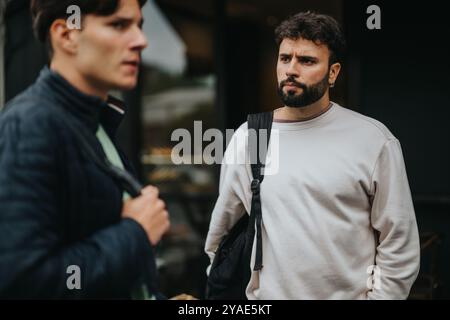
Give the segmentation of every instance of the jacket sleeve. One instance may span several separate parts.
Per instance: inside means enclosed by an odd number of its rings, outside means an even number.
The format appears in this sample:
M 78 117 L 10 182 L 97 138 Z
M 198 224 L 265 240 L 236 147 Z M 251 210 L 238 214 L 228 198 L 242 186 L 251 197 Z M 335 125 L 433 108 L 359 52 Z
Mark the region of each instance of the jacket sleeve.
M 373 200 L 372 204 L 371 219 L 372 226 L 379 234 L 373 276 L 373 288 L 368 293 L 368 299 L 406 299 L 419 271 L 420 261 L 420 247 L 418 231 L 413 204 L 410 191 L 400 143 L 395 138 L 386 142 L 379 155 L 372 178 Z
M 138 279 L 143 267 L 143 260 L 153 258 L 150 244 L 144 231 L 138 223 L 130 219 L 125 219 L 118 223 L 94 233 L 89 237 L 76 243 L 63 243 L 65 226 L 68 222 L 60 208 L 62 183 L 58 163 L 58 130 L 48 118 L 30 114 L 26 117 L 3 117 L 0 124 L 0 298 L 86 298 L 114 296 L 120 292 L 127 292 Z M 71 285 L 77 285 L 77 274 L 80 275 L 80 289 L 70 290 Z

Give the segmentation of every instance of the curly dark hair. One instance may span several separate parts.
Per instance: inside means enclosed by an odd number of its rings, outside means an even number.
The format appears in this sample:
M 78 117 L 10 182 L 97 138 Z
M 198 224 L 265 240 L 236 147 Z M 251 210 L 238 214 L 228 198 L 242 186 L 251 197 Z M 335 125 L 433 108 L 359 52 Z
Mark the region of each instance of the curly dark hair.
M 325 44 L 330 51 L 329 63 L 331 64 L 342 61 L 345 50 L 345 39 L 340 26 L 336 20 L 332 17 L 324 14 L 320 14 L 309 11 L 307 12 L 302 12 L 292 16 L 282 22 L 275 30 L 275 39 L 278 47 L 285 38 L 286 38 L 295 40 L 301 38 L 312 41 L 318 44 Z
M 33 30 L 37 39 L 47 44 L 51 56 L 52 50 L 49 41 L 49 30 L 53 22 L 58 19 L 68 17 L 67 8 L 72 5 L 76 5 L 80 8 L 82 15 L 89 14 L 93 14 L 103 16 L 111 15 L 117 11 L 121 0 L 31 0 L 31 11 Z M 144 6 L 147 0 L 138 0 L 141 7 Z

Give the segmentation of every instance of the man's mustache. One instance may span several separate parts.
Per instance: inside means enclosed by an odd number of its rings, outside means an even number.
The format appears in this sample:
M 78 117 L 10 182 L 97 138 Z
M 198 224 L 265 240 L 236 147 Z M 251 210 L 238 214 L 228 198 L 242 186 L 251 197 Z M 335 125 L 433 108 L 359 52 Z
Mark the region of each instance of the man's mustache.
M 289 85 L 298 87 L 303 89 L 304 90 L 308 89 L 307 88 L 307 86 L 303 83 L 301 83 L 297 81 L 293 78 L 292 77 L 288 77 L 287 79 L 281 81 L 280 84 L 280 88 L 283 88 L 288 82 L 289 84 Z

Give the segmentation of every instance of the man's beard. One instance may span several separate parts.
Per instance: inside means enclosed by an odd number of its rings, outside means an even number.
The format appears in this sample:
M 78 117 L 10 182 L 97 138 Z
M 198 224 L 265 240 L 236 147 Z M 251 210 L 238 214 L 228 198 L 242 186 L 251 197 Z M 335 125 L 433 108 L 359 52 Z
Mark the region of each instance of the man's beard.
M 328 82 L 328 71 L 325 77 L 320 81 L 312 85 L 308 86 L 303 83 L 297 82 L 294 77 L 291 76 L 284 80 L 280 82 L 277 92 L 285 106 L 292 107 L 300 108 L 308 106 L 314 103 L 323 97 L 329 85 Z M 286 82 L 303 89 L 302 93 L 298 94 L 293 90 L 286 93 L 282 90 Z

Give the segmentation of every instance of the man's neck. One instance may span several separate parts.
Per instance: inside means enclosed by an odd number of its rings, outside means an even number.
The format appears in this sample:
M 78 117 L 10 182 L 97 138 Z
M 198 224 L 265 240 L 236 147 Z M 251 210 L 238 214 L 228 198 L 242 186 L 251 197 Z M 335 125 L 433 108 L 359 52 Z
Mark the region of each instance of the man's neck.
M 315 118 L 326 111 L 330 106 L 330 102 L 328 94 L 325 94 L 321 99 L 314 103 L 310 105 L 303 107 L 289 107 L 285 106 L 275 110 L 274 117 L 274 121 L 303 121 Z
M 57 60 L 53 59 L 50 65 L 50 69 L 58 73 L 65 79 L 74 87 L 83 93 L 89 95 L 98 97 L 106 101 L 108 96 L 108 91 L 102 89 L 95 85 L 90 83 L 80 75 L 80 74 L 76 69 L 72 68 L 70 63 Z

